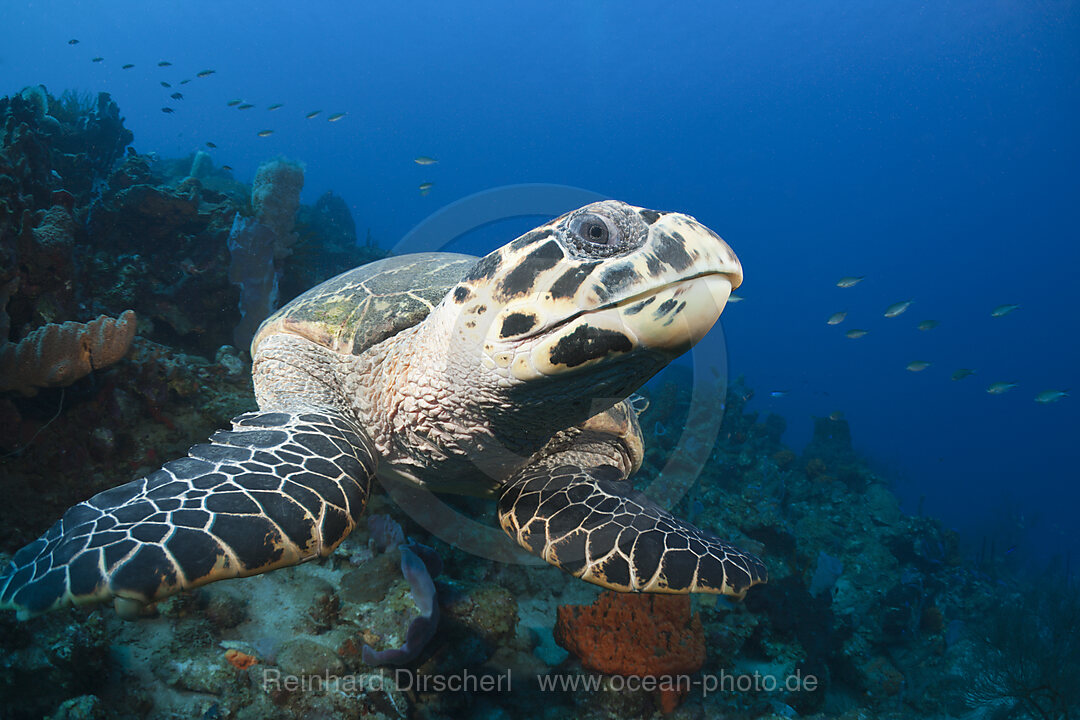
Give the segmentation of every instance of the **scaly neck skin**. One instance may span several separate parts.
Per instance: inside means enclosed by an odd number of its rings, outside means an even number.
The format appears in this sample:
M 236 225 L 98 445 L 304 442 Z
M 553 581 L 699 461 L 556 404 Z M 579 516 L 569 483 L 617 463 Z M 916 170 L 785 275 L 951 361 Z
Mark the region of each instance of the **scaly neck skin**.
M 395 472 L 420 481 L 435 490 L 484 493 L 493 491 L 507 475 L 519 468 L 557 432 L 580 419 L 560 416 L 550 402 L 529 402 L 532 393 L 505 387 L 505 378 L 483 359 L 482 346 L 461 320 L 460 306 L 443 302 L 422 322 L 377 345 L 355 359 L 356 367 L 347 374 L 349 385 L 344 389 L 381 454 L 380 474 Z

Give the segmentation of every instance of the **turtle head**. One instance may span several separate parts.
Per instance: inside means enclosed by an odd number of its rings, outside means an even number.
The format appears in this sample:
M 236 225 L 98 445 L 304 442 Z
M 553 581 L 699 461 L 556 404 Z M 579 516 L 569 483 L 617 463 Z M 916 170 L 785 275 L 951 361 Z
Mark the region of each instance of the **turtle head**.
M 481 259 L 445 300 L 460 310 L 458 328 L 474 346 L 482 345 L 484 366 L 503 376 L 505 385 L 574 378 L 588 381 L 582 386 L 614 396 L 625 396 L 704 336 L 720 316 L 732 289 L 742 283 L 742 266 L 728 245 L 715 233 L 686 214 L 655 212 L 611 200 L 582 207 L 531 231 Z

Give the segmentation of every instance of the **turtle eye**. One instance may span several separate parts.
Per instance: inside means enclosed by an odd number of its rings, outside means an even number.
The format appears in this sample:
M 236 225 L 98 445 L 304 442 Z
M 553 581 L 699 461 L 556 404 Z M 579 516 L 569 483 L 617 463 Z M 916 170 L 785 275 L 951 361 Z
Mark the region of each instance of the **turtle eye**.
M 587 244 L 600 247 L 611 247 L 617 245 L 620 240 L 620 234 L 617 226 L 604 216 L 593 213 L 586 213 L 576 219 L 572 228 L 574 233 Z

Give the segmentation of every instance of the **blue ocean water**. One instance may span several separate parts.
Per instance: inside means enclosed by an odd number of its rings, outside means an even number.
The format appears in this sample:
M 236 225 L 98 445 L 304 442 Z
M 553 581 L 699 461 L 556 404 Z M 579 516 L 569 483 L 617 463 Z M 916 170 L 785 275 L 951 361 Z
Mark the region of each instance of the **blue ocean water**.
M 745 264 L 744 302 L 729 307 L 722 320 L 730 370 L 758 391 L 751 407 L 785 415 L 794 448 L 809 440 L 812 417 L 842 411 L 851 424 L 856 445 L 896 487 L 911 512 L 920 507 L 962 531 L 972 546 L 985 536 L 1011 537 L 1019 556 L 1037 563 L 1078 547 L 1072 526 L 1078 497 L 1077 398 L 1037 405 L 1036 392 L 1080 386 L 1078 251 L 1075 210 L 1080 199 L 1080 7 L 1076 2 L 700 3 L 413 3 L 375 7 L 352 2 L 191 2 L 179 3 L 7 2 L 0 23 L 0 91 L 6 95 L 32 84 L 113 94 L 140 151 L 182 156 L 214 142 L 213 158 L 246 179 L 268 157 L 283 155 L 306 163 L 305 201 L 331 189 L 346 198 L 360 227 L 386 248 L 445 204 L 497 186 L 557 182 L 649 207 L 689 212 L 726 237 Z M 533 223 L 521 220 L 486 226 L 451 248 L 483 253 Z M 888 304 L 914 299 L 906 314 L 884 319 Z M 985 388 L 998 380 L 1018 383 L 1007 395 L 990 395 Z M 834 284 L 847 275 L 866 275 L 862 284 L 843 290 Z M 953 383 L 948 376 L 959 367 L 976 368 L 975 376 Z M 989 313 L 1006 302 L 1021 308 L 1000 319 Z M 921 373 L 904 370 L 913 359 L 933 363 Z M 852 326 L 871 331 L 856 341 L 842 336 Z M 826 326 L 830 313 L 847 310 L 845 323 Z M 938 319 L 940 327 L 921 333 L 917 322 Z M 246 111 L 226 106 L 232 98 L 254 104 Z M 438 165 L 414 164 L 417 155 L 436 157 Z

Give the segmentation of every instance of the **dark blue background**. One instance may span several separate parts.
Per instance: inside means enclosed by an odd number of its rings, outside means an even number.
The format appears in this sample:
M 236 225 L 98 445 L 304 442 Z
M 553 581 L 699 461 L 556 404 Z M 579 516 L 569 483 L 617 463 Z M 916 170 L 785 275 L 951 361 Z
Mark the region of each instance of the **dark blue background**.
M 978 539 L 991 531 L 1026 559 L 1076 542 L 1078 399 L 1042 406 L 1032 400 L 1041 389 L 1076 387 L 1080 362 L 1078 269 L 1080 8 L 1076 2 L 898 2 L 588 3 L 405 3 L 366 11 L 353 2 L 189 2 L 181 3 L 6 2 L 0 27 L 0 93 L 34 84 L 113 93 L 140 150 L 180 156 L 215 141 L 214 158 L 248 181 L 260 161 L 281 154 L 307 163 L 307 201 L 330 188 L 347 198 L 359 224 L 386 248 L 438 207 L 480 190 L 521 182 L 564 182 L 642 205 L 692 213 L 728 239 L 746 266 L 745 300 L 723 316 L 732 371 L 758 390 L 753 406 L 782 413 L 790 420 L 787 440 L 798 448 L 808 440 L 812 416 L 844 411 L 858 446 L 914 509 L 921 494 L 927 510 Z M 478 253 L 503 242 L 521 223 L 489 226 L 455 246 Z M 883 308 L 902 298 L 916 300 L 908 314 L 885 320 Z M 993 380 L 1020 383 L 1004 397 L 984 392 Z M 843 275 L 867 275 L 866 282 L 845 291 L 834 286 Z M 1020 303 L 1016 313 L 994 320 L 989 310 L 1002 303 Z M 835 310 L 850 311 L 846 323 L 831 328 L 823 321 Z M 948 375 L 963 365 L 979 374 L 956 384 Z M 205 68 L 217 73 L 181 87 L 175 83 Z M 420 153 L 438 157 L 439 165 L 422 168 L 411 161 Z M 918 375 L 904 370 L 916 358 L 934 363 Z M 225 107 L 231 97 L 256 104 L 246 112 Z M 872 331 L 859 341 L 842 337 L 850 326 Z M 923 318 L 942 322 L 930 333 L 914 329 Z M 416 191 L 422 180 L 436 183 L 427 198 Z M 345 111 L 345 120 L 328 124 L 328 114 Z M 769 390 L 791 390 L 786 398 L 768 398 Z

